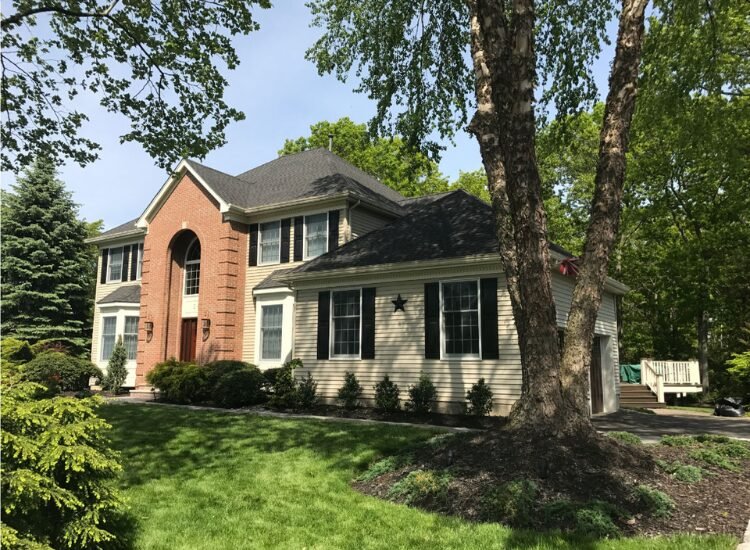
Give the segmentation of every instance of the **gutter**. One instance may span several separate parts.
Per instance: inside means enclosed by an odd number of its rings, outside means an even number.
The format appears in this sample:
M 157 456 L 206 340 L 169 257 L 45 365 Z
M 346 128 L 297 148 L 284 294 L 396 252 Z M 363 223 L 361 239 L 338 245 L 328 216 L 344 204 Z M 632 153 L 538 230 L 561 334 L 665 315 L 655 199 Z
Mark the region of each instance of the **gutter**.
M 111 235 L 101 235 L 85 239 L 83 243 L 90 244 L 94 244 L 118 240 L 130 237 L 137 236 L 141 236 L 147 233 L 146 229 L 140 228 L 134 228 L 134 229 Z
M 346 200 L 356 200 L 358 204 L 363 202 L 374 210 L 382 212 L 398 217 L 403 216 L 403 211 L 396 208 L 390 208 L 361 197 L 346 190 L 345 192 L 327 195 L 310 197 L 255 207 L 241 208 L 230 204 L 230 211 L 234 213 L 240 213 L 249 216 L 276 210 L 294 208 L 311 204 L 318 204 L 325 201 Z

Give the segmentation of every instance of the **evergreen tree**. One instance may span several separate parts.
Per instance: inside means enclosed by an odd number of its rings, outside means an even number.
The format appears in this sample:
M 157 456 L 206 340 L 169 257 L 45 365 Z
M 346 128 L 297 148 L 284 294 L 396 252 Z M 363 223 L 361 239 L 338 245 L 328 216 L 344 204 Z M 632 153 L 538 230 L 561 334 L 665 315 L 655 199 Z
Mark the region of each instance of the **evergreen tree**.
M 122 336 L 119 336 L 109 361 L 107 371 L 103 381 L 103 388 L 117 394 L 121 389 L 126 380 L 127 374 L 126 361 L 127 363 L 127 352 L 122 340 Z
M 64 338 L 82 345 L 89 336 L 90 328 L 91 288 L 95 283 L 95 265 L 91 259 L 90 247 L 84 243 L 88 231 L 87 224 L 77 219 L 78 208 L 61 181 L 57 179 L 53 161 L 40 157 L 17 181 L 12 192 L 2 192 L 2 331 L 4 336 L 11 336 L 32 342 L 52 338 Z

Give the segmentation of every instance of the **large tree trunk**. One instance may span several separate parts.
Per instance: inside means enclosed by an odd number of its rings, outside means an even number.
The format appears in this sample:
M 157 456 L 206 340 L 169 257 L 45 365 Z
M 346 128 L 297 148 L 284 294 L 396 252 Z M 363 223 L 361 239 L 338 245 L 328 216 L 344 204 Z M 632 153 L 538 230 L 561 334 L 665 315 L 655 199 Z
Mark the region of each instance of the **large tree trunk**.
M 698 358 L 700 376 L 703 395 L 703 399 L 707 396 L 709 389 L 708 347 L 709 325 L 709 315 L 707 310 L 702 308 L 697 319 Z
M 590 220 L 583 255 L 568 317 L 562 363 L 562 381 L 567 411 L 574 415 L 589 415 L 589 373 L 596 318 L 601 303 L 603 286 L 606 280 L 609 258 L 618 233 L 630 126 L 635 105 L 638 74 L 644 30 L 644 13 L 648 0 L 623 0 L 615 57 L 611 71 L 603 124 L 600 137 L 600 147 Z

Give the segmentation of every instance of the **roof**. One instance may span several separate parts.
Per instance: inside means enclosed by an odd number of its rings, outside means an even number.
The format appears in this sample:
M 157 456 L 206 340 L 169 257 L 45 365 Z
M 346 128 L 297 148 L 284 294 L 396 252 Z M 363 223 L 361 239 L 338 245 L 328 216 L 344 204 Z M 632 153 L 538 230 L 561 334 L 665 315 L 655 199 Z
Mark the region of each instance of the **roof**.
M 295 273 L 313 272 L 344 268 L 417 261 L 445 259 L 498 253 L 493 214 L 491 206 L 462 190 L 401 202 L 409 209 L 408 215 L 350 242 L 295 269 Z M 551 244 L 551 248 L 564 255 L 571 255 L 558 246 Z
M 137 304 L 140 303 L 141 287 L 140 285 L 126 285 L 118 288 L 97 302 L 98 304 L 119 303 L 133 303 Z
M 288 285 L 285 283 L 278 281 L 276 278 L 287 273 L 293 270 L 293 268 L 286 268 L 273 271 L 269 276 L 262 280 L 259 284 L 254 287 L 254 290 L 258 290 L 276 288 L 286 288 Z
M 103 237 L 112 238 L 117 236 L 121 234 L 125 235 L 134 232 L 141 231 L 136 226 L 136 222 L 138 221 L 138 217 L 137 219 L 131 220 L 99 234 L 95 238 Z

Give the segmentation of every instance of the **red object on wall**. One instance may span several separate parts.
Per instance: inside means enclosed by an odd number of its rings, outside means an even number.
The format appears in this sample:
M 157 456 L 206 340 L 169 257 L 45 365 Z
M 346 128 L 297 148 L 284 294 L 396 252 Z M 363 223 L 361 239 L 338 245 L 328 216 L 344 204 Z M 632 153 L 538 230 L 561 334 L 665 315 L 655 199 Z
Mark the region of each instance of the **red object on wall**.
M 576 276 L 579 271 L 578 263 L 579 259 L 576 257 L 569 257 L 571 258 L 566 258 L 561 261 L 559 266 L 559 270 L 561 274 L 569 276 Z

